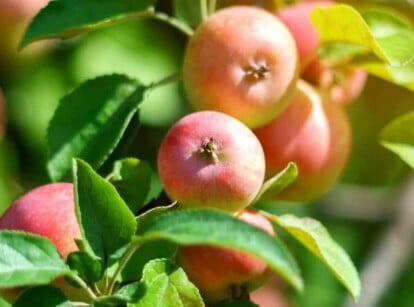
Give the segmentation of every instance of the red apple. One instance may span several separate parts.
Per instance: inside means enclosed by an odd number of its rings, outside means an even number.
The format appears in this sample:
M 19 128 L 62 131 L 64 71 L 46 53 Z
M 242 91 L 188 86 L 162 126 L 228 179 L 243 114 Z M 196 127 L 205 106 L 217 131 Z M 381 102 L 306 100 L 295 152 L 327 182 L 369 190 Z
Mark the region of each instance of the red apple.
M 183 70 L 183 81 L 189 102 L 197 110 L 214 110 L 226 113 L 237 118 L 250 127 L 257 127 L 271 120 L 285 108 L 293 91 L 297 78 L 297 55 L 296 46 L 292 36 L 283 24 L 272 14 L 262 9 L 248 6 L 232 6 L 221 10 L 212 15 L 198 27 L 188 43 L 184 57 Z
M 345 104 L 354 101 L 362 91 L 366 82 L 367 74 L 364 70 L 350 66 L 349 61 L 332 62 L 320 59 L 317 52 L 320 45 L 320 40 L 317 32 L 310 18 L 312 10 L 318 7 L 325 7 L 335 3 L 334 1 L 314 1 L 302 2 L 292 5 L 287 6 L 278 12 L 277 16 L 285 24 L 292 34 L 296 42 L 299 54 L 301 77 L 305 80 L 316 86 L 329 99 L 340 104 Z
M 275 195 L 275 199 L 287 200 L 301 202 L 311 202 L 322 196 L 337 180 L 344 168 L 349 156 L 351 140 L 351 131 L 347 116 L 341 106 L 330 101 L 322 101 L 318 92 L 311 86 L 303 81 L 298 81 L 297 90 L 292 100 L 284 112 L 270 123 L 254 131 L 264 149 L 266 160 L 266 176 L 270 177 L 283 169 L 289 161 L 295 162 L 298 167 L 299 175 L 295 182 L 279 194 Z
M 75 213 L 75 207 L 73 191 L 73 185 L 70 183 L 53 183 L 38 187 L 28 192 L 19 198 L 11 205 L 0 219 L 0 229 L 20 230 L 46 237 L 53 242 L 62 258 L 66 259 L 69 253 L 76 251 L 77 247 L 74 240 L 76 238 L 81 238 L 81 234 Z
M 271 277 L 271 272 L 266 263 L 252 256 L 242 252 L 226 248 L 202 245 L 195 245 L 193 246 L 183 246 L 179 248 L 176 256 L 177 262 L 184 270 L 191 281 L 197 286 L 206 302 L 213 303 L 228 301 L 234 299 L 240 298 L 265 283 Z M 259 213 L 248 210 L 239 215 L 239 219 L 260 229 L 274 236 L 274 231 L 271 223 Z
M 236 119 L 226 114 L 214 111 L 200 111 L 185 116 L 172 126 L 163 140 L 158 152 L 158 169 L 161 181 L 168 196 L 173 200 L 177 200 L 182 207 L 213 207 L 232 212 L 237 212 L 248 206 L 259 191 L 263 182 L 265 171 L 265 161 L 262 147 L 252 131 Z

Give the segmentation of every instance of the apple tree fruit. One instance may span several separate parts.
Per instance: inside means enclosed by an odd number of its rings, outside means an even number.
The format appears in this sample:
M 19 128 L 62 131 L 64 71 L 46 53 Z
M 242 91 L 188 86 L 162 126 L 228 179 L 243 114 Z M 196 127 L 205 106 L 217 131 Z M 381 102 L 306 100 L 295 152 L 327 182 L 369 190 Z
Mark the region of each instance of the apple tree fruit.
M 64 182 L 47 184 L 36 188 L 26 193 L 16 200 L 0 218 L 0 229 L 19 230 L 43 236 L 49 239 L 53 242 L 61 256 L 65 258 L 72 252 L 77 250 L 75 239 L 81 237 L 79 227 L 75 213 L 75 203 L 73 193 L 73 184 Z
M 197 286 L 205 300 L 212 303 L 229 302 L 247 295 L 248 293 L 264 284 L 271 276 L 271 272 L 268 268 L 267 264 L 252 256 L 236 250 L 225 248 L 201 245 L 190 245 L 179 248 L 176 256 L 177 262 L 185 271 L 193 283 Z M 263 216 L 260 213 L 249 210 L 244 210 L 238 216 L 239 219 L 260 229 L 274 236 L 274 231 L 272 224 Z
M 349 156 L 351 141 L 351 131 L 346 113 L 340 105 L 323 100 L 318 92 L 310 85 L 303 81 L 299 81 L 294 97 L 284 112 L 267 125 L 254 130 L 263 147 L 266 160 L 266 177 L 270 177 L 283 169 L 289 161 L 296 162 L 298 169 L 298 178 L 282 192 L 274 196 L 277 199 L 301 202 L 311 202 L 321 197 L 337 180 L 344 168 Z
M 280 19 L 288 28 L 295 40 L 298 50 L 299 56 L 301 77 L 315 86 L 329 99 L 340 104 L 346 104 L 353 101 L 359 96 L 365 85 L 367 74 L 363 69 L 356 68 L 350 65 L 348 60 L 339 60 L 341 61 L 323 59 L 318 54 L 318 49 L 320 46 L 320 42 L 317 31 L 311 21 L 310 15 L 313 9 L 317 7 L 327 7 L 336 3 L 332 1 L 313 1 L 294 4 L 281 9 L 277 14 Z
M 185 116 L 172 126 L 161 143 L 158 154 L 158 171 L 165 190 L 171 199 L 177 201 L 182 208 L 201 207 L 211 207 L 230 212 L 237 212 L 248 206 L 259 191 L 264 179 L 265 169 L 265 160 L 262 147 L 253 132 L 238 120 L 226 114 L 215 111 L 198 111 Z
M 269 121 L 283 110 L 292 94 L 297 78 L 297 67 L 298 63 L 296 45 L 292 36 L 285 26 L 272 14 L 262 9 L 246 6 L 233 6 L 223 9 L 212 15 L 197 27 L 194 34 L 189 40 L 184 57 L 183 70 L 183 81 L 189 102 L 197 110 L 204 110 L 208 109 L 223 112 L 235 117 L 250 127 L 257 127 Z

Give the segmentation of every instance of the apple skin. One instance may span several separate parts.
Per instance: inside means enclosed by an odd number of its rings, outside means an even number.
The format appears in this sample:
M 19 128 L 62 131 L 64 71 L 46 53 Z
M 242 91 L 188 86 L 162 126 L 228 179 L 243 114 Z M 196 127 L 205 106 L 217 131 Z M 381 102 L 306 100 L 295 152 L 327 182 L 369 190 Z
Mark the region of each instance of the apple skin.
M 327 192 L 331 186 L 335 183 L 343 170 L 348 160 L 351 144 L 351 130 L 347 116 L 341 105 L 329 101 L 323 102 L 318 92 L 310 85 L 300 79 L 297 85 L 297 90 L 291 102 L 284 112 L 270 123 L 253 131 L 261 142 L 266 158 L 266 178 L 280 172 L 291 160 L 297 164 L 299 173 L 297 179 L 288 187 L 280 193 L 275 195 L 274 199 L 298 202 L 311 202 L 317 199 Z
M 258 140 L 251 130 L 236 119 L 224 113 L 213 111 L 200 111 L 186 115 L 171 127 L 161 143 L 158 154 L 158 171 L 167 195 L 173 200 L 177 200 L 182 208 L 212 207 L 231 212 L 238 212 L 249 205 L 260 189 L 264 179 L 265 171 L 265 160 L 263 150 Z
M 73 184 L 60 182 L 43 185 L 28 192 L 16 200 L 6 211 L 0 219 L 0 229 L 19 230 L 43 236 L 51 240 L 57 249 L 62 258 L 66 259 L 69 253 L 79 250 L 73 239 L 82 237 L 75 213 L 75 206 L 73 190 Z
M 176 258 L 177 264 L 183 268 L 190 280 L 196 285 L 204 299 L 208 303 L 227 302 L 238 298 L 259 287 L 268 281 L 272 274 L 266 263 L 252 256 L 245 253 L 227 248 L 203 245 L 192 245 L 178 247 Z M 249 210 L 244 210 L 237 218 L 264 231 L 273 236 L 274 230 L 271 223 L 263 216 L 260 213 Z
M 338 62 L 330 62 L 319 58 L 317 52 L 320 42 L 318 34 L 311 21 L 310 15 L 313 9 L 317 7 L 326 7 L 336 3 L 333 1 L 323 1 L 314 1 L 302 2 L 284 7 L 277 14 L 278 18 L 287 26 L 295 40 L 298 50 L 300 62 L 300 77 L 318 88 L 322 94 L 332 101 L 344 105 L 353 101 L 359 96 L 363 89 L 367 78 L 367 73 L 363 70 L 352 66 L 345 60 Z
M 294 90 L 298 72 L 298 61 L 295 41 L 285 26 L 272 14 L 262 9 L 249 6 L 231 6 L 218 11 L 200 24 L 186 46 L 183 65 L 183 83 L 189 102 L 195 110 L 214 110 L 226 113 L 238 119 L 251 128 L 260 126 L 271 120 L 285 108 Z

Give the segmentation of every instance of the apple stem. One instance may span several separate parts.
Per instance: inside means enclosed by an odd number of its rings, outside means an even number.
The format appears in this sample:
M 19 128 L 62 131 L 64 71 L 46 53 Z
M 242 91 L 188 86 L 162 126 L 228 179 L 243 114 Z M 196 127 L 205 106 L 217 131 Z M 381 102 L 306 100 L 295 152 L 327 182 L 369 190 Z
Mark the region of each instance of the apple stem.
M 199 150 L 199 154 L 206 160 L 213 163 L 217 163 L 219 160 L 219 158 L 217 152 L 217 146 L 214 141 L 213 138 L 210 138 L 202 142 L 201 146 Z
M 104 294 L 109 294 L 109 295 L 113 293 L 117 279 L 117 277 L 124 268 L 135 252 L 141 245 L 141 244 L 140 240 L 131 245 L 130 246 L 124 255 L 121 259 L 117 268 L 110 280 L 108 285 L 105 289 Z
M 82 279 L 76 274 L 71 274 L 68 276 L 74 280 L 81 288 L 85 290 L 91 299 L 94 300 L 97 298 L 95 294 L 89 286 L 85 283 L 83 279 Z

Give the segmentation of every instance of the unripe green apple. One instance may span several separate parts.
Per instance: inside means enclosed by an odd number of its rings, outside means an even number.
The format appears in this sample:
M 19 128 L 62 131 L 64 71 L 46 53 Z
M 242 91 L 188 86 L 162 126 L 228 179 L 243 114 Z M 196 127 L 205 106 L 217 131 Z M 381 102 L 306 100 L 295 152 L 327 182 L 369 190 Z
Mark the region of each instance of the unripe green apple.
M 254 131 L 264 149 L 266 160 L 266 176 L 269 177 L 279 172 L 291 161 L 295 162 L 298 167 L 298 178 L 286 189 L 279 194 L 275 195 L 275 199 L 299 202 L 311 202 L 322 196 L 337 180 L 344 168 L 349 156 L 351 140 L 351 131 L 347 116 L 340 105 L 329 101 L 322 101 L 318 92 L 310 85 L 300 79 L 297 85 L 297 90 L 292 100 L 284 112 L 268 124 Z
M 158 154 L 158 171 L 167 195 L 173 200 L 177 200 L 181 207 L 213 207 L 230 212 L 237 212 L 248 206 L 254 198 L 260 189 L 264 179 L 265 169 L 265 160 L 262 147 L 253 132 L 238 120 L 224 113 L 213 111 L 198 111 L 185 116 L 172 126 L 161 143 Z
M 75 213 L 75 207 L 73 191 L 73 184 L 69 183 L 53 183 L 38 187 L 28 192 L 16 200 L 6 211 L 0 219 L 0 229 L 19 230 L 39 235 L 47 238 L 51 240 L 57 249 L 62 258 L 66 259 L 68 254 L 78 249 L 74 239 L 81 238 L 80 230 Z
M 285 26 L 272 14 L 262 9 L 249 6 L 232 6 L 218 11 L 198 26 L 194 34 L 189 40 L 184 57 L 183 70 L 183 81 L 189 102 L 197 110 L 214 110 L 226 113 L 240 120 L 249 127 L 258 127 L 271 120 L 285 108 L 293 92 L 297 77 L 297 67 L 298 61 L 295 41 Z
M 320 46 L 320 39 L 310 17 L 312 10 L 318 7 L 325 7 L 334 4 L 334 1 L 323 0 L 325 1 L 314 1 L 302 2 L 284 7 L 277 15 L 290 31 L 294 38 L 299 52 L 300 70 L 301 78 L 316 86 L 327 99 L 340 104 L 346 104 L 353 101 L 359 96 L 363 89 L 367 78 L 367 73 L 363 70 L 352 66 L 346 61 L 329 61 L 321 59 L 318 55 L 318 49 Z
M 232 249 L 212 246 L 200 245 L 194 245 L 192 246 L 182 246 L 178 249 L 176 258 L 177 262 L 184 270 L 189 278 L 197 287 L 206 302 L 210 303 L 214 303 L 230 301 L 241 297 L 264 284 L 271 277 L 271 272 L 266 263 L 248 254 Z M 260 213 L 249 210 L 245 210 L 237 218 L 264 231 L 273 236 L 274 230 L 271 223 L 263 216 Z

